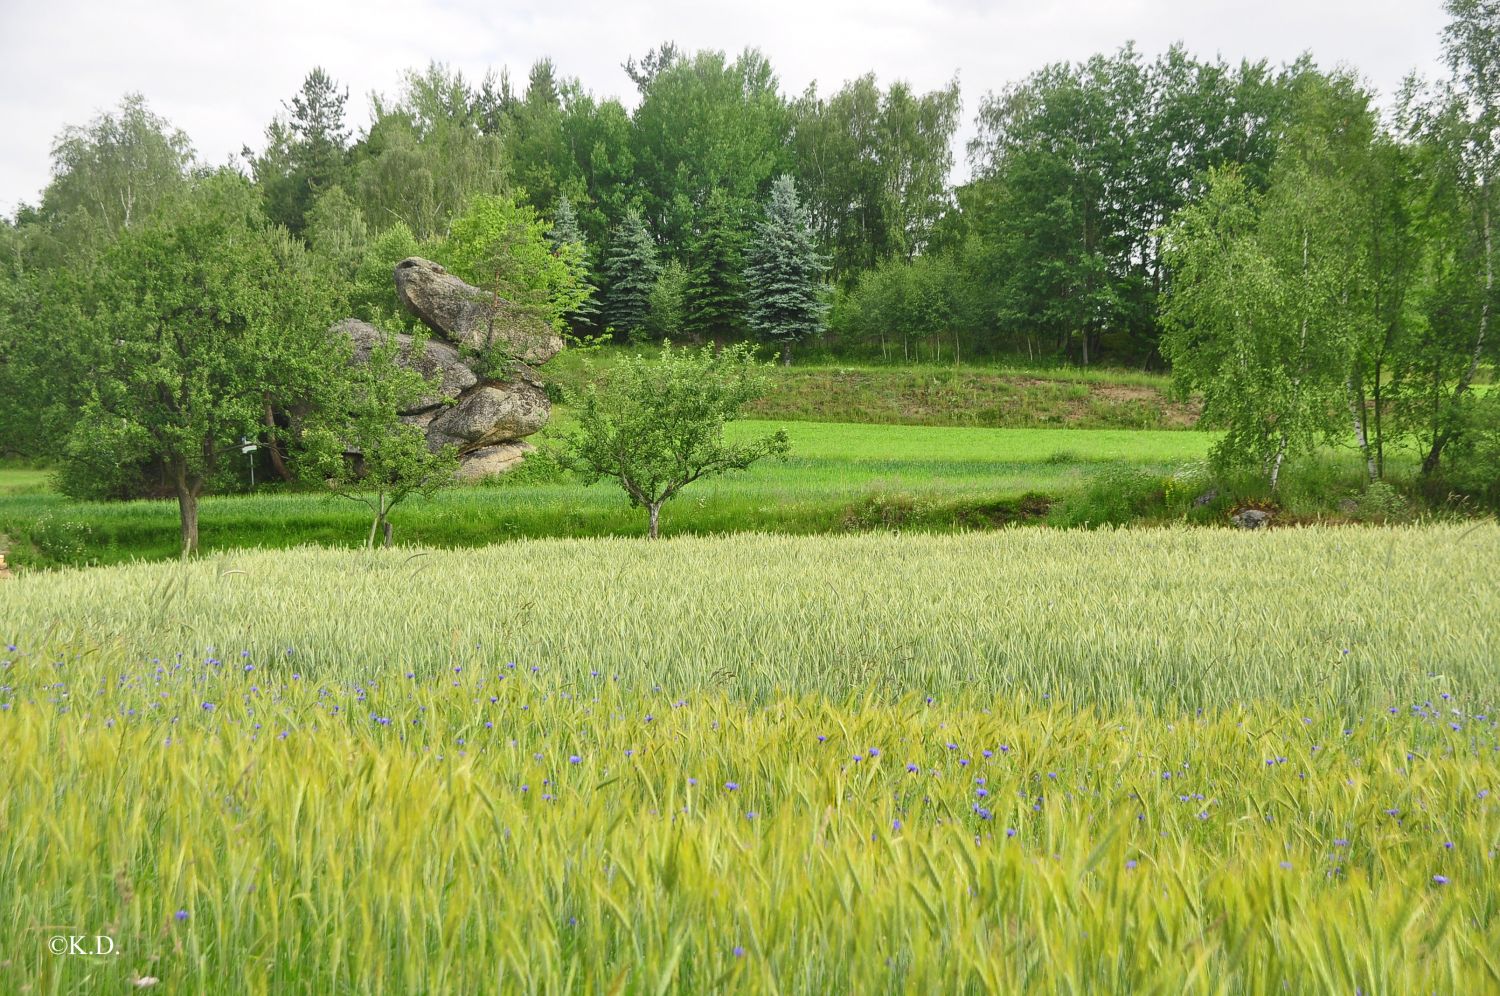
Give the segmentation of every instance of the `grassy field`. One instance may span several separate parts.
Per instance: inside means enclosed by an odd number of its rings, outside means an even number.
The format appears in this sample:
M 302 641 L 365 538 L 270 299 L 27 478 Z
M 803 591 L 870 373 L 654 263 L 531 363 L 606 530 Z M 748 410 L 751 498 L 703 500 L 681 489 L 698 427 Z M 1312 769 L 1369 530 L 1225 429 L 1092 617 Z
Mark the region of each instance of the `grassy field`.
M 1496 730 L 1500 527 L 1409 529 L 1015 531 L 970 536 L 531 541 L 473 551 L 362 553 L 317 549 L 221 555 L 196 562 L 35 574 L 7 582 L 0 611 L 0 872 L 0 988 L 18 992 L 118 991 L 145 977 L 172 993 L 553 991 L 698 992 L 1482 992 L 1500 989 L 1500 743 Z M 108 936 L 116 955 L 55 957 L 46 946 L 55 935 Z
M 816 361 L 771 369 L 772 390 L 750 408 L 753 417 L 766 419 L 942 426 L 1170 429 L 1190 427 L 1197 419 L 1198 407 L 1168 399 L 1169 377 L 1139 371 L 1093 368 L 1038 368 L 997 365 L 875 365 Z M 607 349 L 596 351 L 567 351 L 547 366 L 543 374 L 567 400 L 591 380 L 605 379 L 625 350 Z
M 668 507 L 662 519 L 665 534 L 706 534 L 757 530 L 793 533 L 838 532 L 869 515 L 869 502 L 894 495 L 921 495 L 933 524 L 950 528 L 1003 521 L 1022 515 L 1016 500 L 1029 493 L 1054 496 L 1076 489 L 1092 470 L 1115 462 L 1163 471 L 1203 456 L 1213 441 L 1209 434 L 1160 431 L 953 428 L 746 421 L 730 426 L 730 436 L 757 434 L 785 425 L 793 442 L 790 460 L 759 465 L 740 475 L 699 483 Z M 439 546 L 470 546 L 523 537 L 639 535 L 644 521 L 619 489 L 605 483 L 588 489 L 567 481 L 527 486 L 455 488 L 428 502 L 417 498 L 394 515 L 398 541 Z M 176 555 L 178 544 L 176 502 L 75 503 L 34 488 L 38 471 L 0 471 L 0 483 L 16 475 L 18 492 L 0 492 L 0 532 L 12 537 L 12 560 L 21 565 L 112 563 L 136 558 L 159 559 Z M 202 543 L 207 550 L 319 543 L 346 546 L 362 543 L 369 526 L 359 505 L 312 494 L 260 493 L 250 496 L 208 497 L 202 504 Z

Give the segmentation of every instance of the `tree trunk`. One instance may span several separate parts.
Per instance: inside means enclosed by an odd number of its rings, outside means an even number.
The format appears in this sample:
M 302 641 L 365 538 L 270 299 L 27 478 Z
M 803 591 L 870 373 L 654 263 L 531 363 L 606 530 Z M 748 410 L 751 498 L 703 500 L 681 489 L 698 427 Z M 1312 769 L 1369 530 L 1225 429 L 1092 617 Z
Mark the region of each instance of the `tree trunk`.
M 392 547 L 393 527 L 387 518 L 383 523 L 383 546 L 388 549 Z
M 1361 453 L 1365 459 L 1369 480 L 1373 482 L 1378 478 L 1377 463 L 1369 443 L 1366 429 L 1363 399 L 1354 389 L 1352 378 L 1346 378 L 1346 396 L 1352 419 L 1356 442 Z
M 784 341 L 782 345 L 781 360 L 783 366 L 788 368 L 791 364 L 792 356 L 792 345 L 790 341 Z
M 264 423 L 269 431 L 266 437 L 266 446 L 274 472 L 285 482 L 290 482 L 294 479 L 286 466 L 274 433 L 276 427 L 272 405 L 269 400 L 265 406 Z
M 1272 465 L 1270 477 L 1270 488 L 1273 493 L 1278 489 L 1279 475 L 1285 456 L 1288 442 L 1287 437 L 1283 435 Z
M 174 468 L 174 489 L 179 503 L 181 547 L 181 556 L 184 561 L 197 552 L 199 543 L 198 504 L 198 482 L 191 480 L 184 465 L 179 461 Z
M 654 540 L 659 538 L 659 517 L 661 506 L 660 502 L 648 503 L 649 525 L 648 538 Z

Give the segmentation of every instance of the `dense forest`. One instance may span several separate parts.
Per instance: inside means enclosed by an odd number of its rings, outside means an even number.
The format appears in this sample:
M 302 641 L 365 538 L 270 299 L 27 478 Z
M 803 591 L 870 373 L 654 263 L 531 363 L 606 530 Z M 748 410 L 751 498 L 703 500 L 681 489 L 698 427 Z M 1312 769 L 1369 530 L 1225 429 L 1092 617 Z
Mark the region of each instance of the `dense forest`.
M 519 84 L 503 72 L 474 81 L 438 63 L 407 74 L 398 94 L 374 96 L 372 118 L 360 131 L 346 114 L 347 89 L 316 68 L 233 169 L 198 162 L 190 140 L 136 96 L 56 137 L 52 180 L 39 201 L 0 223 L 0 450 L 55 453 L 78 414 L 84 370 L 57 346 L 94 315 L 87 303 L 116 241 L 186 203 L 184 190 L 238 184 L 247 193 L 233 202 L 304 295 L 299 314 L 320 320 L 350 314 L 390 327 L 405 322 L 391 294 L 391 267 L 407 255 L 429 255 L 474 280 L 551 306 L 572 334 L 625 342 L 771 340 L 789 362 L 796 351 L 898 361 L 949 362 L 996 357 L 1171 369 L 1229 435 L 1238 458 L 1276 470 L 1286 456 L 1328 437 L 1355 442 L 1380 477 L 1388 440 L 1415 442 L 1431 475 L 1449 453 L 1485 435 L 1481 384 L 1495 364 L 1494 182 L 1500 158 L 1500 14 L 1488 0 L 1449 0 L 1448 78 L 1411 81 L 1383 108 L 1355 74 L 1304 58 L 1288 65 L 1201 59 L 1179 46 L 1150 59 L 1131 46 L 1081 62 L 1050 65 L 979 101 L 969 182 L 953 186 L 953 142 L 963 109 L 958 82 L 927 94 L 870 73 L 830 91 L 782 92 L 772 62 L 760 52 L 683 51 L 669 42 L 624 65 L 639 94 L 634 107 L 588 92 L 545 58 Z M 771 289 L 777 253 L 791 252 L 810 286 Z M 562 270 L 532 258 L 540 245 L 567 261 Z M 777 316 L 788 299 L 801 318 Z

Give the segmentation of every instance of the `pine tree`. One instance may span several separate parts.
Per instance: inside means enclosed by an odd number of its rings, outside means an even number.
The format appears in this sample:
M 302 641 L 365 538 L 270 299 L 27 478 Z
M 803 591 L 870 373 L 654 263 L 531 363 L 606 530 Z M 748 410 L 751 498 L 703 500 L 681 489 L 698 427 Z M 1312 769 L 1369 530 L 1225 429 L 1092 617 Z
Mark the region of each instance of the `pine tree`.
M 738 219 L 727 196 L 721 189 L 715 189 L 711 194 L 697 234 L 690 245 L 689 268 L 683 294 L 684 330 L 696 343 L 710 339 L 720 342 L 739 336 L 744 329 L 745 315 L 743 268 L 743 248 Z
M 790 366 L 792 346 L 822 332 L 826 308 L 820 294 L 820 283 L 828 262 L 815 245 L 807 210 L 799 203 L 793 179 L 785 174 L 775 180 L 764 220 L 758 225 L 746 272 L 750 300 L 749 311 L 750 325 L 763 339 L 781 344 L 782 363 Z
M 592 282 L 592 271 L 586 240 L 578 224 L 575 212 L 567 195 L 561 195 L 556 203 L 554 223 L 547 236 L 558 254 L 566 254 L 577 278 L 585 289 L 586 295 L 579 307 L 563 315 L 564 319 L 575 334 L 583 334 L 595 328 L 599 308 L 594 299 L 598 289 Z
M 615 228 L 603 270 L 607 288 L 604 304 L 605 319 L 619 333 L 629 337 L 639 337 L 646 331 L 650 298 L 658 273 L 656 250 L 652 237 L 639 213 L 632 208 L 621 224 Z

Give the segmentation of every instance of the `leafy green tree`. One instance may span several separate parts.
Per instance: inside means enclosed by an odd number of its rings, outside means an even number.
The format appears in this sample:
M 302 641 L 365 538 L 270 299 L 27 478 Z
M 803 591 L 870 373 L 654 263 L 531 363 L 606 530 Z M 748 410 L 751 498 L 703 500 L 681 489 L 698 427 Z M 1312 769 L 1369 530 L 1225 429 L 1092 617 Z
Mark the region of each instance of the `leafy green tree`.
M 675 256 L 688 246 L 697 213 L 707 204 L 712 191 L 720 190 L 744 213 L 763 195 L 772 178 L 790 165 L 787 143 L 792 121 L 768 59 L 752 48 L 731 61 L 720 51 L 702 51 L 689 56 L 669 44 L 652 52 L 639 64 L 633 60 L 626 65 L 642 96 L 630 122 L 635 181 L 644 193 L 643 210 L 653 229 Z
M 67 230 L 64 239 L 98 247 L 150 218 L 157 209 L 183 188 L 194 157 L 188 136 L 151 111 L 140 94 L 126 94 L 115 113 L 102 113 L 86 126 L 64 128 L 52 146 L 53 178 L 42 198 L 41 218 Z
M 744 269 L 744 249 L 739 218 L 726 194 L 717 188 L 711 195 L 688 254 L 687 279 L 682 289 L 683 329 L 696 343 L 711 340 L 719 344 L 741 336 L 745 326 Z
M 602 275 L 606 281 L 603 312 L 606 323 L 620 334 L 632 339 L 642 336 L 648 329 L 650 299 L 659 271 L 655 244 L 640 214 L 633 210 L 628 212 L 623 222 L 614 229 L 605 257 Z
M 724 441 L 724 426 L 739 416 L 745 405 L 763 394 L 769 382 L 748 344 L 737 344 L 716 352 L 711 345 L 695 350 L 665 346 L 656 360 L 637 355 L 613 370 L 606 385 L 590 384 L 584 391 L 576 428 L 565 435 L 561 461 L 591 484 L 607 477 L 617 481 L 634 506 L 647 509 L 650 539 L 658 538 L 661 507 L 696 480 L 746 468 L 765 456 L 784 456 L 790 447 L 784 429 L 746 443 L 729 444 Z
M 504 194 L 509 182 L 503 136 L 483 131 L 474 93 L 463 75 L 435 62 L 424 73 L 408 72 L 398 100 L 375 99 L 374 120 L 366 137 L 352 152 L 356 177 L 354 195 L 372 225 L 383 229 L 398 221 L 403 222 L 419 241 L 446 235 L 448 223 L 478 194 Z
M 775 180 L 763 220 L 758 226 L 749 252 L 746 275 L 749 292 L 749 319 L 751 327 L 765 340 L 780 344 L 783 365 L 790 365 L 793 345 L 820 334 L 824 327 L 825 306 L 820 287 L 827 263 L 814 242 L 806 209 L 800 204 L 793 179 L 787 174 Z
M 564 194 L 557 201 L 553 223 L 547 234 L 555 252 L 561 257 L 572 261 L 575 277 L 583 294 L 578 304 L 564 313 L 563 320 L 576 336 L 592 332 L 596 324 L 599 309 L 595 301 L 597 289 L 592 282 L 592 268 L 586 239 L 580 227 L 570 199 Z
M 832 277 L 846 287 L 863 272 L 891 257 L 910 258 L 925 249 L 935 224 L 948 208 L 947 181 L 953 164 L 951 142 L 959 121 L 960 98 L 957 80 L 942 89 L 919 95 L 903 82 L 892 83 L 883 94 L 872 73 L 848 83 L 825 101 L 812 86 L 792 107 L 794 123 L 791 139 L 795 176 L 805 194 L 814 228 L 822 245 L 829 248 Z
M 1337 412 L 1344 407 L 1353 345 L 1359 337 L 1365 276 L 1358 231 L 1351 230 L 1352 203 L 1348 186 L 1319 159 L 1325 151 L 1314 148 L 1279 160 L 1266 194 L 1255 196 L 1235 169 L 1215 171 L 1205 200 L 1179 213 L 1167 240 L 1168 261 L 1177 275 L 1163 314 L 1168 328 L 1161 344 L 1181 390 L 1202 392 L 1205 422 L 1227 429 L 1214 454 L 1220 465 L 1260 465 L 1275 490 L 1284 461 L 1339 433 Z
M 415 408 L 433 392 L 435 385 L 399 361 L 402 354 L 421 353 L 425 337 L 418 333 L 406 347 L 390 335 L 372 349 L 367 362 L 354 366 L 341 385 L 342 390 L 327 402 L 336 415 L 303 438 L 308 457 L 303 464 L 303 475 L 324 485 L 334 495 L 366 504 L 373 516 L 365 547 L 372 548 L 378 535 L 387 549 L 392 545 L 393 530 L 389 515 L 412 495 L 430 496 L 453 483 L 458 466 L 457 448 L 451 444 L 432 451 L 422 427 L 401 420 L 398 413 Z
M 685 320 L 685 306 L 686 292 L 689 275 L 685 267 L 676 260 L 668 260 L 661 268 L 651 293 L 647 326 L 651 339 L 658 341 L 671 340 L 683 331 Z
M 88 382 L 76 386 L 80 412 L 64 453 L 68 481 L 108 478 L 124 466 L 146 464 L 158 467 L 179 505 L 183 557 L 198 549 L 198 499 L 226 456 L 238 453 L 239 441 L 262 434 L 266 399 L 307 412 L 317 412 L 320 391 L 341 377 L 339 345 L 328 329 L 333 314 L 315 272 L 298 243 L 264 226 L 256 196 L 242 178 L 228 172 L 208 177 L 138 230 L 126 233 L 105 253 L 83 306 L 73 345 L 83 353 Z
M 1452 75 L 1433 93 L 1408 92 L 1403 107 L 1407 133 L 1419 142 L 1421 182 L 1427 190 L 1418 220 L 1427 250 L 1429 278 L 1420 298 L 1427 326 L 1416 336 L 1409 356 L 1415 429 L 1425 451 L 1421 470 L 1428 476 L 1437 474 L 1444 451 L 1459 440 L 1471 420 L 1466 411 L 1474 402 L 1472 387 L 1486 357 L 1497 356 L 1496 339 L 1489 328 L 1497 302 L 1494 224 L 1500 162 L 1500 7 L 1491 0 L 1448 0 L 1445 6 L 1451 20 L 1444 33 L 1445 55 Z

